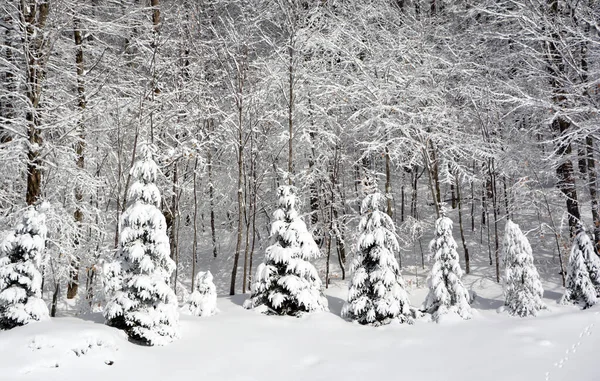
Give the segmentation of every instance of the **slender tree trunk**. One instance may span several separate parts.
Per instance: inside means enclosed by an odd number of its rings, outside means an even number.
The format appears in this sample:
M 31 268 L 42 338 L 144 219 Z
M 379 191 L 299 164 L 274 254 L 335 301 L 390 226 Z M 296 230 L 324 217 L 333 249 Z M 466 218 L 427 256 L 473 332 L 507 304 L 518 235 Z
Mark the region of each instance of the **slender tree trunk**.
M 465 263 L 465 270 L 468 275 L 470 272 L 470 261 L 468 248 L 466 242 L 463 225 L 462 210 L 462 200 L 460 190 L 460 185 L 458 181 L 458 177 L 456 177 L 456 191 L 457 203 L 459 218 L 459 224 L 461 236 L 462 243 L 464 251 Z
M 510 205 L 509 198 L 506 181 L 506 176 L 503 176 L 502 181 L 504 196 L 504 201 L 506 220 L 510 219 L 510 214 L 511 216 L 510 209 Z
M 253 204 L 250 200 L 249 207 L 244 208 L 245 232 L 244 264 L 243 268 L 242 293 L 246 293 L 247 287 L 250 288 L 248 282 L 249 266 L 250 236 L 251 217 L 255 212 L 252 208 Z M 245 178 L 250 177 L 250 184 L 246 180 L 244 189 L 247 190 L 244 200 L 253 199 L 253 181 L 252 176 L 254 172 L 255 161 L 254 160 L 254 134 L 251 130 L 250 135 L 250 173 L 246 174 Z M 244 203 L 248 205 L 248 202 Z
M 391 180 L 390 159 L 389 150 L 386 145 L 385 152 L 385 167 L 386 179 L 385 188 L 387 203 L 387 213 L 392 219 L 393 217 L 392 201 Z
M 249 285 L 253 284 L 252 283 L 253 256 L 255 250 L 256 230 L 256 225 L 257 205 L 257 201 L 258 183 L 256 177 L 256 167 L 253 168 L 252 178 L 253 184 L 252 182 L 253 189 L 252 196 L 252 205 L 251 207 L 253 211 L 252 216 L 252 240 L 249 259 L 248 280 Z
M 243 217 L 244 213 L 243 190 L 243 112 L 243 82 L 242 73 L 238 73 L 238 94 L 237 98 L 238 116 L 238 132 L 237 153 L 238 167 L 237 196 L 238 216 L 237 237 L 232 272 L 230 290 L 230 295 L 235 295 L 235 286 L 238 266 L 243 234 Z
M 406 173 L 407 172 L 403 171 L 402 179 L 401 194 L 401 222 L 404 222 L 405 218 L 405 204 L 406 200 L 405 187 L 405 183 Z
M 345 204 L 345 194 L 343 189 L 340 185 L 339 179 L 340 171 L 340 165 L 339 154 L 340 148 L 338 144 L 336 144 L 335 149 L 333 170 L 331 176 L 332 191 L 331 202 L 331 225 L 336 241 L 336 247 L 340 268 L 342 272 L 342 280 L 345 280 L 346 273 L 345 269 L 346 257 L 345 237 L 343 224 L 340 224 L 340 213 L 345 214 L 343 207 Z M 339 194 L 341 207 L 338 207 L 335 203 L 335 194 Z
M 483 237 L 483 226 L 485 226 L 487 230 L 487 243 L 488 247 L 489 265 L 493 265 L 493 262 L 491 246 L 490 226 L 489 221 L 489 211 L 487 205 L 487 196 L 486 194 L 488 190 L 487 181 L 484 183 L 484 187 L 482 191 L 482 198 L 483 202 L 482 209 L 482 228 L 481 241 Z
M 170 245 L 171 257 L 174 261 L 176 258 L 176 253 L 177 249 L 176 244 L 176 232 L 177 226 L 176 216 L 179 208 L 178 203 L 178 160 L 173 161 L 172 184 L 171 209 L 169 213 L 171 222 L 170 226 L 169 235 Z
M 210 222 L 211 234 L 213 257 L 216 258 L 217 256 L 217 247 L 216 236 L 215 221 L 214 198 L 213 168 L 212 156 L 213 144 L 212 146 L 212 139 L 207 149 L 207 156 L 208 178 L 209 195 L 210 213 Z M 213 120 L 209 120 L 208 123 L 209 134 L 214 131 Z
M 451 198 L 451 205 L 452 209 L 456 209 L 457 205 L 457 197 L 456 192 L 458 192 L 458 190 L 455 191 L 455 186 L 452 182 L 452 184 L 450 184 Z
M 471 197 L 471 209 L 470 207 L 471 212 L 470 217 L 471 215 L 471 232 L 475 231 L 475 209 L 474 188 L 474 181 L 471 181 L 470 185 Z M 474 172 L 472 173 L 475 173 L 475 161 L 473 164 L 473 168 Z
M 311 150 L 308 160 L 309 172 L 312 178 L 311 178 L 309 186 L 309 195 L 311 212 L 310 217 L 311 227 L 313 231 L 313 235 L 315 235 L 318 222 L 319 198 L 318 191 L 319 185 L 317 179 L 317 174 L 315 168 L 315 162 L 317 158 L 315 146 L 316 140 L 316 129 L 314 121 L 314 113 L 312 99 L 311 95 L 309 93 L 308 103 L 309 107 L 308 108 L 309 116 L 311 127 L 309 134 Z M 317 234 L 316 240 L 318 245 L 321 238 L 321 234 Z
M 51 307 L 50 314 L 51 317 L 56 317 L 57 308 L 59 292 L 60 292 L 60 285 L 61 284 L 57 283 L 54 286 L 54 291 L 52 297 Z
M 435 182 L 434 177 L 437 177 L 437 174 L 429 157 L 428 150 L 426 147 L 423 152 L 425 160 L 425 164 L 427 168 L 429 177 L 429 184 L 432 197 L 436 212 L 437 219 L 440 217 L 440 202 L 438 197 L 439 193 L 436 190 Z
M 439 206 L 442 201 L 441 196 L 441 191 L 439 177 L 439 164 L 438 162 L 436 148 L 433 143 L 431 143 L 432 149 L 433 167 L 433 171 L 432 175 L 435 187 L 435 192 L 436 202 Z
M 418 215 L 417 213 L 418 191 L 418 177 L 419 179 L 418 172 L 419 168 L 415 165 L 412 170 L 411 183 L 411 216 L 416 219 Z
M 195 159 L 193 178 L 193 199 L 194 203 L 193 220 L 193 236 L 192 259 L 192 272 L 191 277 L 192 281 L 191 286 L 191 292 L 193 292 L 195 288 L 196 265 L 197 261 L 197 248 L 198 244 L 197 235 L 197 215 L 198 211 L 197 192 L 197 178 L 198 158 Z
M 77 131 L 78 139 L 75 146 L 76 160 L 76 164 L 79 170 L 83 172 L 84 168 L 85 129 L 84 122 L 84 114 L 86 107 L 86 103 L 84 76 L 84 63 L 81 28 L 79 19 L 76 16 L 73 21 L 74 25 L 74 29 L 73 33 L 76 50 L 75 57 L 76 65 L 78 105 L 80 115 L 77 127 Z M 75 298 L 78 292 L 79 280 L 79 264 L 80 258 L 76 256 L 70 265 L 70 278 L 67 290 L 67 299 L 71 299 Z M 83 193 L 80 184 L 77 184 L 75 190 L 75 199 L 77 204 L 74 216 L 78 229 L 76 243 L 78 245 L 82 234 L 82 229 L 83 215 L 80 204 L 83 200 Z
M 494 220 L 494 233 L 495 253 L 495 257 L 496 281 L 500 284 L 500 274 L 499 251 L 498 222 L 499 214 L 498 197 L 497 193 L 496 178 L 494 160 L 490 158 L 490 178 L 492 193 L 491 197 L 492 201 Z
M 288 65 L 288 83 L 289 87 L 288 92 L 288 184 L 293 186 L 293 181 L 292 177 L 293 173 L 293 108 L 295 100 L 294 97 L 294 56 L 293 39 L 293 35 L 290 35 L 290 39 L 288 49 L 289 60 Z

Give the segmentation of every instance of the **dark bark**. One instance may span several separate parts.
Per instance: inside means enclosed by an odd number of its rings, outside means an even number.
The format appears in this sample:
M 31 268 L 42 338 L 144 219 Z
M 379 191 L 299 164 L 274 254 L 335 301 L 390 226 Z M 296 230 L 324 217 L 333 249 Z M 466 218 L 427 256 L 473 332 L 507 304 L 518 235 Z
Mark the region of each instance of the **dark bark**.
M 459 218 L 459 224 L 461 236 L 462 243 L 464 251 L 465 263 L 465 271 L 468 275 L 470 272 L 470 261 L 468 248 L 465 237 L 463 225 L 462 210 L 462 200 L 460 190 L 460 185 L 457 178 L 456 181 L 456 191 L 457 203 Z
M 244 143 L 243 134 L 243 118 L 244 102 L 243 93 L 245 82 L 245 67 L 241 67 L 237 73 L 237 87 L 236 102 L 238 118 L 237 155 L 238 168 L 237 191 L 237 200 L 238 216 L 237 235 L 236 246 L 232 270 L 230 289 L 230 295 L 235 295 L 235 286 L 242 241 L 243 233 L 243 219 L 245 206 L 243 200 L 243 147 Z M 291 137 L 290 139 L 290 148 L 291 146 Z M 247 49 L 245 53 L 247 56 Z
M 217 256 L 217 247 L 216 236 L 215 221 L 214 198 L 213 168 L 212 149 L 213 151 L 212 141 L 207 148 L 207 158 L 208 180 L 210 212 L 210 220 L 211 236 L 213 256 L 215 259 Z M 213 120 L 207 121 L 209 132 L 210 136 L 214 130 Z
M 4 21 L 8 27 L 6 27 L 4 40 L 6 55 L 6 60 L 10 66 L 5 67 L 3 73 L 4 80 L 8 92 L 4 98 L 5 99 L 0 99 L 0 145 L 12 141 L 12 134 L 10 129 L 14 116 L 14 98 L 16 89 L 15 74 L 12 70 L 15 70 L 15 65 L 13 52 L 14 46 L 13 47 L 14 38 L 11 32 L 12 30 L 12 19 L 10 16 L 6 16 Z
M 195 288 L 196 262 L 197 264 L 197 247 L 198 243 L 197 236 L 197 215 L 198 211 L 197 190 L 197 176 L 198 158 L 196 158 L 194 166 L 193 179 L 193 200 L 194 204 L 193 217 L 193 238 L 192 257 L 191 292 L 193 292 Z
M 567 136 L 571 126 L 571 122 L 559 114 L 554 119 L 551 124 L 551 130 L 555 137 L 557 142 L 555 150 L 556 157 L 558 158 L 558 165 L 556 169 L 557 180 L 557 188 L 562 192 L 566 199 L 566 204 L 568 216 L 568 221 L 571 238 L 575 235 L 576 227 L 580 219 L 580 215 L 576 187 L 576 183 L 573 164 L 569 157 L 571 153 L 572 148 Z M 549 34 L 549 40 L 547 44 L 548 54 L 548 67 L 549 79 L 552 90 L 553 98 L 554 103 L 559 110 L 565 101 L 567 100 L 563 86 L 565 74 L 565 64 L 561 56 L 558 45 L 562 38 L 556 28 Z M 559 7 L 558 0 L 548 0 L 550 22 L 554 23 L 559 14 Z
M 293 177 L 292 179 L 293 171 L 293 124 L 294 94 L 294 59 L 293 36 L 291 33 L 288 48 L 289 61 L 288 64 L 288 109 L 288 157 L 288 184 L 293 186 Z
M 84 70 L 84 61 L 80 20 L 75 17 L 73 21 L 74 25 L 73 35 L 76 49 L 75 53 L 78 106 L 80 114 L 77 129 L 77 141 L 75 145 L 76 163 L 77 169 L 84 172 L 85 162 L 84 154 L 85 144 L 85 137 L 84 114 L 87 102 L 85 93 Z M 79 282 L 79 264 L 80 258 L 76 257 L 71 263 L 70 268 L 70 277 L 67 289 L 67 299 L 71 299 L 75 298 L 78 292 Z M 74 213 L 74 217 L 78 229 L 76 241 L 76 245 L 78 245 L 82 234 L 82 229 L 83 215 L 80 204 L 83 202 L 83 194 L 81 185 L 77 184 L 75 190 L 76 209 Z
M 593 137 L 590 136 L 586 137 L 587 157 L 587 163 L 588 185 L 591 201 L 591 209 L 594 227 L 593 230 L 595 246 L 597 252 L 600 252 L 600 207 L 598 197 L 598 183 L 596 169 L 596 161 L 594 155 Z
M 393 219 L 392 197 L 391 184 L 391 178 L 390 159 L 389 150 L 386 145 L 385 152 L 385 169 L 386 177 L 385 190 L 387 202 L 387 214 Z
M 26 201 L 29 206 L 36 203 L 41 194 L 42 162 L 40 151 L 43 141 L 40 128 L 41 122 L 39 114 L 40 101 L 46 69 L 46 60 L 47 56 L 44 51 L 47 41 L 43 30 L 50 10 L 50 1 L 19 1 L 20 24 L 22 29 L 26 67 L 26 82 L 25 93 L 29 104 L 26 113 L 26 118 L 28 126 L 27 179 Z

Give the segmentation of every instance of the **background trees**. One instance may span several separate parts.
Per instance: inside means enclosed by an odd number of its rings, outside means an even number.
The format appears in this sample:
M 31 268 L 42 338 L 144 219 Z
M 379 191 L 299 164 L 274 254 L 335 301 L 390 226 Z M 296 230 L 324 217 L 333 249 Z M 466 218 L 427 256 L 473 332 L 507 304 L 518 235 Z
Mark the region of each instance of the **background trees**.
M 398 227 L 401 249 L 398 258 L 401 266 L 425 265 L 421 233 L 431 231 L 441 202 L 447 202 L 452 213 L 461 208 L 455 234 L 462 233 L 459 254 L 474 260 L 486 259 L 500 280 L 500 234 L 507 216 L 527 227 L 533 245 L 553 254 L 551 264 L 564 274 L 571 233 L 577 220 L 588 226 L 597 247 L 600 241 L 600 216 L 597 191 L 599 40 L 596 26 L 598 3 L 566 0 L 488 1 L 373 0 L 363 1 L 172 1 L 46 0 L 0 4 L 0 232 L 5 236 L 25 205 L 46 199 L 54 206 L 48 213 L 48 265 L 43 268 L 45 297 L 56 305 L 66 296 L 78 300 L 67 308 L 88 308 L 101 300 L 98 269 L 115 256 L 120 232 L 117 222 L 127 207 L 126 193 L 133 182 L 129 173 L 141 140 L 154 141 L 160 174 L 157 183 L 164 196 L 163 209 L 176 268 L 172 285 L 180 297 L 195 277 L 198 261 L 211 268 L 219 292 L 246 293 L 267 246 L 276 189 L 293 182 L 304 202 L 308 229 L 325 255 L 324 281 L 345 276 L 360 203 L 360 182 L 368 175 L 377 179 L 386 196 L 385 211 Z

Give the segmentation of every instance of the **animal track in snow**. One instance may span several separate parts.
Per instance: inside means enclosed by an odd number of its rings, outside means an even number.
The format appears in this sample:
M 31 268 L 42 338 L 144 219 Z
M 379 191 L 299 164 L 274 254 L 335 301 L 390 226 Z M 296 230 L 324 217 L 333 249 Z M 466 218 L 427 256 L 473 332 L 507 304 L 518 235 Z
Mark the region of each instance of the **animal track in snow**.
M 579 336 L 579 340 L 568 348 L 567 348 L 565 352 L 565 356 L 560 359 L 554 363 L 554 367 L 559 368 L 559 369 L 563 367 L 569 359 L 569 354 L 574 354 L 577 352 L 577 348 L 581 345 L 582 339 L 586 336 L 591 336 L 592 332 L 592 328 L 594 327 L 594 323 L 590 323 L 580 332 Z M 545 372 L 545 381 L 550 381 L 550 371 Z M 599 312 L 596 312 L 595 315 L 599 315 Z

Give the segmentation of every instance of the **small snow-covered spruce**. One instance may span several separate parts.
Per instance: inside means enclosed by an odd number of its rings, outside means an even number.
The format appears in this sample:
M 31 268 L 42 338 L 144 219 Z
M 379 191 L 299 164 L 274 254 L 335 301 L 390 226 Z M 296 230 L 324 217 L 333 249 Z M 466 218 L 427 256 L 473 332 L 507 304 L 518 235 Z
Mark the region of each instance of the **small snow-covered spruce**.
M 176 266 L 171 258 L 165 219 L 159 208 L 161 200 L 159 190 L 155 184 L 158 168 L 152 157 L 152 147 L 144 144 L 141 148 L 141 158 L 132 166 L 131 174 L 135 180 L 129 191 L 130 205 L 124 213 L 121 221 L 122 227 L 119 239 L 119 253 L 116 263 L 106 265 L 104 271 L 108 278 L 105 282 L 106 292 L 112 297 L 104 312 L 107 324 L 125 330 L 132 340 L 147 345 L 164 345 L 179 337 L 179 318 L 175 294 L 169 286 L 170 276 Z
M 216 288 L 213 282 L 213 277 L 210 271 L 205 272 L 199 272 L 195 278 L 195 290 L 189 297 L 183 308 L 184 312 L 191 315 L 203 317 L 207 317 L 216 314 L 217 310 L 217 299 Z
M 525 317 L 530 315 L 535 316 L 539 310 L 546 308 L 542 300 L 543 292 L 543 287 L 538 272 L 533 263 L 533 259 L 532 250 L 528 240 L 521 231 L 518 225 L 509 220 L 506 225 L 505 234 L 503 245 L 503 259 L 505 266 L 504 286 L 505 300 L 505 305 L 510 314 Z
M 394 255 L 399 249 L 399 245 L 395 236 L 395 227 L 391 218 L 382 210 L 386 202 L 386 198 L 379 191 L 366 196 L 362 202 L 361 211 L 363 215 L 358 228 L 360 235 L 357 242 L 357 251 L 351 267 L 352 275 L 349 286 L 348 299 L 342 310 L 342 316 L 347 319 L 361 324 L 378 325 L 387 324 L 396 319 L 400 322 L 412 323 L 414 312 L 411 308 L 398 263 Z
M 42 277 L 39 268 L 43 259 L 47 229 L 45 222 L 45 215 L 38 209 L 46 207 L 44 205 L 37 208 L 30 207 L 25 211 L 22 221 L 11 234 L 7 236 L 0 246 L 0 329 L 8 329 L 27 324 L 33 321 L 40 321 L 50 318 L 47 306 L 41 298 Z
M 296 316 L 304 313 L 327 310 L 327 300 L 321 292 L 322 283 L 315 268 L 308 260 L 320 256 L 320 251 L 312 236 L 307 230 L 305 223 L 299 216 L 296 210 L 296 188 L 289 186 L 278 187 L 278 208 L 274 213 L 274 221 L 271 227 L 271 238 L 274 243 L 266 249 L 264 262 L 259 265 L 256 272 L 255 280 L 252 286 L 252 295 L 244 304 L 244 308 L 253 308 L 263 305 L 267 307 L 269 313 Z
M 568 263 L 566 285 L 566 290 L 562 300 L 563 303 L 572 303 L 581 305 L 583 308 L 587 308 L 597 303 L 600 290 L 600 260 L 594 250 L 593 244 L 582 225 L 580 223 L 577 227 L 576 234 L 571 251 Z
M 450 218 L 447 217 L 444 209 L 442 209 L 442 217 L 438 218 L 435 224 L 435 235 L 430 244 L 430 250 L 434 257 L 434 262 L 429 276 L 427 280 L 429 291 L 424 304 L 425 310 L 432 314 L 434 320 L 437 321 L 444 315 L 450 313 L 454 313 L 465 319 L 471 319 L 470 297 L 468 292 L 461 281 L 463 273 L 459 263 L 459 257 L 457 251 L 457 245 L 453 237 L 452 232 L 453 224 Z

